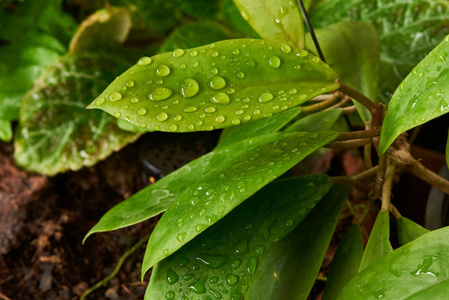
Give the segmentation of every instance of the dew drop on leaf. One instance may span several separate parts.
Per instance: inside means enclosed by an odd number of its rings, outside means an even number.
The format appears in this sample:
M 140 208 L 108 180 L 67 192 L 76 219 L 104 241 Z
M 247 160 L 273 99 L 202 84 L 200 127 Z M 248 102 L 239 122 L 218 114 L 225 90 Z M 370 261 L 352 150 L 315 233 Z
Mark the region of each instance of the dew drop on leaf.
M 226 85 L 226 81 L 223 77 L 219 76 L 215 76 L 209 81 L 209 85 L 212 89 L 217 90 L 224 88 Z
M 257 65 L 256 61 L 254 59 L 250 59 L 249 61 L 248 59 L 247 65 L 253 68 L 255 68 Z
M 168 99 L 173 93 L 173 92 L 171 89 L 163 87 L 159 87 L 157 88 L 156 88 L 150 93 L 149 98 L 154 101 L 160 101 Z
M 195 50 L 191 50 L 193 51 L 190 51 L 189 55 L 192 57 L 196 57 L 198 54 L 199 53 Z
M 213 103 L 224 104 L 228 104 L 230 103 L 230 99 L 228 95 L 224 93 L 217 93 L 209 99 Z
M 266 92 L 264 93 L 263 93 L 259 96 L 258 101 L 262 103 L 270 101 L 275 97 L 271 94 L 272 93 Z
M 218 74 L 218 69 L 214 67 L 215 68 L 213 68 L 210 70 L 212 74 L 215 74 L 213 75 Z
M 142 57 L 138 62 L 139 65 L 148 65 L 152 63 L 152 59 L 148 57 Z
M 121 113 L 119 112 L 115 112 L 114 115 L 117 119 L 118 118 L 121 116 Z
M 232 274 L 227 274 L 226 277 L 226 282 L 229 286 L 233 286 L 237 284 L 239 281 L 239 276 Z
M 174 299 L 175 295 L 176 294 L 172 291 L 170 291 L 165 295 L 165 299 L 170 300 Z
M 276 56 L 273 56 L 269 58 L 268 62 L 268 66 L 272 68 L 278 68 L 280 66 L 281 62 L 280 58 Z
M 182 49 L 175 49 L 173 52 L 173 57 L 180 57 L 184 55 L 185 53 L 186 52 Z
M 287 45 L 281 45 L 281 50 L 285 53 L 287 54 L 291 52 L 291 47 Z
M 185 108 L 184 111 L 184 112 L 188 112 L 188 113 L 197 111 L 197 107 L 193 106 L 189 106 Z
M 235 55 L 239 55 L 240 54 L 240 50 L 239 49 L 235 49 L 231 52 Z
M 244 73 L 240 71 L 240 72 L 237 73 L 237 77 L 242 79 L 246 76 L 245 75 Z
M 122 99 L 122 94 L 118 92 L 114 91 L 116 92 L 112 92 L 109 96 L 110 101 L 113 102 L 117 101 Z
M 169 285 L 173 285 L 174 284 L 179 280 L 179 276 L 178 275 L 173 269 L 169 268 L 168 267 L 166 274 L 166 280 Z
M 183 80 L 180 85 L 180 93 L 183 98 L 190 98 L 196 95 L 199 91 L 199 85 L 197 81 L 195 79 L 191 78 L 186 78 L 188 79 Z
M 213 51 L 211 55 L 214 57 L 217 57 L 219 54 L 219 52 L 215 51 L 214 52 Z
M 96 102 L 97 105 L 101 105 L 105 102 L 105 98 L 103 97 L 101 97 L 97 99 Z
M 145 108 L 140 108 L 139 110 L 138 108 L 137 114 L 141 116 L 145 115 L 146 113 L 147 112 Z
M 169 75 L 171 70 L 170 69 L 168 66 L 162 64 L 157 67 L 155 73 L 156 71 L 156 75 L 163 77 L 167 76 Z
M 159 122 L 163 122 L 163 121 L 167 120 L 168 116 L 167 113 L 163 112 L 162 112 L 158 114 L 157 115 L 157 119 Z
M 170 131 L 174 132 L 177 131 L 178 127 L 177 125 L 173 124 L 171 126 L 170 124 L 170 128 L 169 126 Z
M 211 106 L 211 107 L 204 108 L 206 109 L 204 110 L 208 113 L 212 113 L 216 111 L 216 109 L 215 108 Z
M 249 16 L 247 12 L 245 10 L 241 10 L 241 15 L 243 19 L 247 21 L 249 20 Z

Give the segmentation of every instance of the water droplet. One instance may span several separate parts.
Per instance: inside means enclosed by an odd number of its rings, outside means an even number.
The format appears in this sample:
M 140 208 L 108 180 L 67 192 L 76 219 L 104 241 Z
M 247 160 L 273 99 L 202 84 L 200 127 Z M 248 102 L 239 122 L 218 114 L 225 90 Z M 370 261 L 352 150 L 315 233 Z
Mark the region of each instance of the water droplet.
M 230 103 L 230 99 L 228 95 L 224 93 L 217 93 L 209 99 L 213 103 L 224 104 L 228 104 Z
M 256 109 L 255 111 L 254 109 L 254 114 L 257 115 L 258 115 L 262 112 L 260 110 Z
M 127 87 L 133 87 L 135 85 L 134 81 L 130 80 L 127 80 L 129 81 L 125 81 L 127 82 L 125 83 Z
M 264 246 L 260 245 L 256 246 L 254 246 L 254 250 L 258 255 L 262 255 L 263 254 L 265 249 Z
M 96 100 L 96 105 L 100 105 L 104 103 L 105 102 L 105 98 L 101 97 Z
M 251 120 L 251 116 L 249 115 L 245 115 L 244 118 L 244 120 L 248 121 Z
M 179 276 L 178 275 L 173 269 L 169 268 L 168 267 L 166 274 L 166 280 L 169 285 L 173 285 L 174 284 L 179 280 Z
M 170 253 L 168 249 L 164 249 L 163 251 L 163 255 L 166 256 L 168 256 Z
M 192 57 L 196 57 L 198 54 L 199 53 L 195 50 L 191 50 L 193 51 L 190 51 L 189 55 Z
M 227 91 L 227 94 L 234 94 L 235 93 L 235 89 L 231 88 L 230 87 Z
M 180 65 L 181 70 L 182 69 L 185 69 L 186 67 L 186 63 L 185 65 L 184 63 Z
M 116 92 L 112 92 L 109 96 L 110 101 L 113 102 L 117 101 L 122 99 L 122 94 L 118 92 L 114 91 Z
M 247 21 L 249 20 L 249 16 L 247 12 L 245 10 L 241 10 L 241 12 L 240 12 L 243 19 Z
M 300 68 L 301 70 L 301 65 L 297 64 L 299 65 L 295 65 L 294 68 L 295 69 L 299 70 Z
M 287 54 L 291 52 L 291 47 L 287 45 L 281 45 L 281 50 L 285 53 Z
M 225 117 L 221 115 L 220 115 L 216 117 L 215 121 L 218 123 L 223 123 L 225 121 Z
M 243 79 L 245 76 L 246 75 L 242 72 L 238 72 L 237 75 L 237 77 Z
M 185 108 L 184 111 L 185 112 L 193 112 L 197 111 L 197 107 L 193 106 L 189 106 Z
M 170 291 L 165 295 L 165 299 L 170 300 L 174 299 L 175 295 L 176 294 L 172 291 Z
M 199 120 L 194 123 L 197 123 L 195 124 L 199 126 L 203 125 L 203 122 L 201 120 Z
M 210 48 L 215 48 L 217 46 L 214 44 L 215 43 L 209 45 Z
M 205 108 L 205 111 L 208 113 L 212 113 L 216 111 L 217 110 L 213 107 L 209 107 Z
M 263 93 L 259 96 L 258 101 L 262 103 L 270 101 L 275 97 L 271 94 L 272 93 L 266 92 L 264 93 Z
M 236 113 L 238 115 L 240 115 L 244 113 L 244 110 L 240 109 L 241 110 L 236 110 L 235 114 Z
M 157 88 L 156 88 L 149 94 L 149 98 L 154 101 L 160 101 L 168 99 L 173 93 L 173 92 L 171 89 L 163 87 L 159 87 Z
M 203 276 L 205 277 L 200 278 L 197 282 L 193 284 L 188 286 L 187 288 L 192 291 L 198 294 L 201 294 L 206 292 L 205 284 L 207 280 L 207 276 Z
M 219 76 L 215 76 L 209 81 L 209 85 L 212 89 L 217 90 L 224 88 L 226 85 L 226 81 L 223 77 Z
M 167 120 L 168 116 L 165 112 L 160 112 L 162 113 L 157 114 L 157 119 L 159 122 L 163 122 L 163 121 Z
M 237 125 L 241 123 L 242 122 L 238 119 L 233 119 L 231 122 L 232 124 Z
M 169 126 L 170 131 L 174 132 L 177 131 L 178 127 L 177 125 L 173 124 L 171 126 L 170 124 L 170 128 Z
M 180 115 L 175 115 L 174 118 L 175 121 L 179 121 L 182 120 L 182 116 Z
M 269 67 L 274 68 L 278 68 L 280 66 L 281 62 L 280 58 L 276 56 L 273 56 L 269 58 L 268 63 Z
M 234 252 L 239 254 L 243 254 L 247 253 L 248 249 L 248 244 L 247 240 L 244 240 L 236 244 L 234 248 Z
M 289 90 L 289 94 L 292 95 L 296 94 L 297 92 L 297 90 L 293 88 Z
M 215 51 L 214 52 L 213 51 L 211 55 L 214 57 L 217 57 L 219 54 L 219 52 Z
M 178 264 L 180 267 L 184 267 L 187 266 L 188 262 L 189 264 L 189 259 L 185 257 L 181 258 Z
M 159 65 L 156 69 L 155 74 L 156 72 L 156 75 L 163 77 L 168 76 L 170 73 L 170 68 L 168 66 L 161 64 L 163 65 Z
M 131 102 L 134 103 L 138 103 L 139 101 L 139 99 L 135 97 L 131 99 Z
M 258 262 L 258 258 L 254 256 L 253 256 L 249 258 L 248 261 L 247 265 L 246 270 L 251 276 L 254 276 L 255 273 L 257 268 Z
M 162 81 L 164 80 L 160 79 L 156 81 L 157 84 L 161 84 L 164 82 Z
M 147 112 L 145 108 L 140 108 L 139 110 L 138 108 L 137 114 L 141 116 L 145 115 L 146 113 Z
M 240 50 L 239 49 L 235 49 L 231 52 L 235 55 L 239 55 L 240 54 Z
M 183 233 L 179 233 L 176 238 L 179 242 L 183 242 L 187 233 L 185 232 Z
M 225 264 L 229 262 L 229 257 L 225 255 L 213 254 L 214 255 L 208 254 L 199 254 L 196 259 L 200 261 L 206 265 L 208 267 L 212 269 L 216 269 L 219 268 Z
M 117 118 L 119 118 L 121 115 L 121 113 L 119 112 L 114 112 L 114 116 Z
M 138 62 L 139 65 L 148 65 L 152 63 L 152 59 L 148 57 L 142 57 Z
M 185 53 L 186 52 L 182 49 L 175 49 L 173 52 L 173 57 L 180 57 L 184 55 Z
M 300 50 L 298 54 L 297 55 L 297 56 L 302 57 L 306 57 L 308 54 L 308 52 L 304 50 Z
M 180 85 L 180 93 L 183 98 L 190 98 L 194 96 L 198 93 L 199 89 L 199 85 L 197 81 L 195 79 L 191 78 L 186 78 L 188 79 L 183 80 Z
M 198 61 L 194 61 L 192 64 L 193 67 L 195 68 L 199 66 L 199 62 Z
M 213 68 L 210 70 L 212 74 L 215 74 L 213 75 L 218 74 L 218 69 L 214 67 L 215 68 Z
M 226 282 L 229 286 L 233 286 L 237 284 L 239 281 L 239 277 L 237 275 L 231 274 L 227 274 L 226 277 Z
M 247 65 L 253 68 L 255 68 L 257 65 L 256 61 L 254 59 L 250 59 L 249 61 L 248 59 Z

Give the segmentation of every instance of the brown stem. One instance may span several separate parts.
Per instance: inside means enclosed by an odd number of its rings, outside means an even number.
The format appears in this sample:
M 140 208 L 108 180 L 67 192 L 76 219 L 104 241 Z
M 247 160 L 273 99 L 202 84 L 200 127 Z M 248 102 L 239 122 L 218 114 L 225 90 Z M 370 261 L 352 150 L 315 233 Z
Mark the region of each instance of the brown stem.
M 358 91 L 348 86 L 341 82 L 340 81 L 341 86 L 339 90 L 340 91 L 345 94 L 349 96 L 367 108 L 370 112 L 376 109 L 377 105 L 371 100 L 367 97 Z
M 307 113 L 316 111 L 324 109 L 338 101 L 340 99 L 340 95 L 336 94 L 330 98 L 321 102 L 307 106 L 301 107 L 301 111 L 304 113 Z
M 378 166 L 376 166 L 372 168 L 358 174 L 353 176 L 353 178 L 359 181 L 363 181 L 363 180 L 367 179 L 376 175 L 378 170 Z
M 367 138 L 363 139 L 357 139 L 346 141 L 340 141 L 332 142 L 324 146 L 325 148 L 338 149 L 348 149 L 360 147 L 367 144 L 371 144 L 372 142 L 372 138 Z
M 340 108 L 342 112 L 344 115 L 351 114 L 357 111 L 357 109 L 355 105 L 352 106 Z
M 327 108 L 326 110 L 328 110 L 336 108 L 341 108 L 345 106 L 351 99 L 350 97 L 345 95 L 341 93 L 341 94 L 343 97 L 343 99 L 334 105 Z
M 387 166 L 388 157 L 387 154 L 383 154 L 385 155 L 380 156 L 378 166 L 379 166 L 378 171 L 376 175 L 375 185 L 374 188 L 374 197 L 375 199 L 379 199 L 381 195 L 382 188 L 385 174 Z
M 352 177 L 348 176 L 334 176 L 336 177 L 331 177 L 331 182 L 332 180 L 333 184 L 345 184 L 349 185 L 354 188 L 364 193 L 364 194 L 368 194 L 370 190 L 370 189 L 357 180 Z
M 419 162 L 415 162 L 407 166 L 406 171 L 416 176 L 426 182 L 436 187 L 445 193 L 449 195 L 449 181 L 441 177 L 435 173 L 428 169 L 420 163 Z
M 379 136 L 381 130 L 380 131 L 380 128 L 376 129 L 364 130 L 359 131 L 345 132 L 340 132 L 337 141 L 341 141 L 358 139 L 367 138 L 371 138 Z
M 364 164 L 367 169 L 369 169 L 373 167 L 372 162 L 371 153 L 372 145 L 365 145 L 364 148 L 364 154 L 363 156 L 364 160 Z M 370 121 L 366 121 L 365 124 L 365 128 L 366 130 L 370 130 L 372 129 L 372 125 Z
M 393 180 L 395 173 L 396 167 L 393 163 L 387 167 L 387 170 L 385 174 L 384 183 L 382 189 L 382 198 L 381 196 L 382 203 L 381 210 L 390 211 L 391 196 L 391 192 L 393 184 Z
M 401 213 L 398 210 L 394 205 L 390 203 L 390 211 L 396 219 L 398 219 L 402 217 Z
M 322 94 L 324 95 L 319 95 L 307 101 L 313 102 L 311 101 L 317 101 L 315 102 L 327 100 L 333 97 L 335 95 L 331 94 Z

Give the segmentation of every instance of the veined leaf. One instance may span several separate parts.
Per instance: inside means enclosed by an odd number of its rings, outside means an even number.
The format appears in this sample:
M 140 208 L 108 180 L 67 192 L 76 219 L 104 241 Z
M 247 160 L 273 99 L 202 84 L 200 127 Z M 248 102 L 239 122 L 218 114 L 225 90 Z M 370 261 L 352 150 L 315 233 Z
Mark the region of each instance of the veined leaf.
M 390 235 L 389 228 L 390 230 L 389 217 L 389 211 L 385 211 L 381 210 L 378 214 L 374 225 L 369 237 L 360 265 L 359 272 L 365 268 L 375 261 L 382 257 L 393 250 L 389 240 Z
M 157 264 L 152 273 L 151 280 L 144 299 L 162 299 L 168 295 L 194 297 L 200 294 L 204 300 L 208 294 L 211 298 L 226 299 L 242 299 L 257 269 L 258 261 L 268 247 L 281 239 L 297 226 L 322 197 L 328 192 L 332 185 L 327 176 L 323 175 L 311 175 L 301 177 L 291 178 L 272 182 L 247 200 L 222 219 L 175 253 Z
M 342 112 L 340 109 L 330 109 L 332 110 L 327 110 L 315 113 L 308 116 L 304 117 L 297 121 L 293 124 L 285 129 L 284 132 L 316 132 L 330 130 L 332 126 L 337 120 L 340 116 Z
M 291 168 L 312 152 L 336 138 L 337 134 L 330 132 L 323 132 L 319 133 L 283 133 L 276 141 L 264 144 L 250 150 L 235 158 L 230 160 L 203 176 L 193 184 L 189 186 L 167 210 L 158 223 L 150 238 L 142 266 L 142 275 L 155 264 L 176 251 L 185 244 L 210 226 L 215 223 L 258 190 Z
M 407 218 L 403 217 L 402 217 L 397 220 L 398 234 L 399 245 L 404 245 L 429 232 L 431 232 L 429 230 L 421 226 Z
M 12 137 L 12 126 L 10 121 L 0 119 L 0 141 L 9 142 L 11 141 Z
M 297 48 L 304 49 L 305 43 L 304 32 L 304 28 L 301 16 L 295 2 L 287 0 L 260 0 L 256 1 L 250 0 L 234 0 L 234 2 L 240 11 L 242 16 L 253 28 L 264 39 L 281 43 L 286 43 Z
M 354 299 L 354 294 L 360 299 L 447 299 L 447 291 L 449 276 L 449 253 L 447 250 L 449 246 L 449 226 L 441 229 L 430 232 L 399 248 L 377 260 L 367 267 L 357 275 L 346 285 L 337 298 L 339 300 Z
M 449 70 L 447 67 L 447 57 L 449 53 L 449 35 L 418 64 L 401 84 L 394 94 L 388 106 L 381 133 L 379 143 L 379 151 L 384 154 L 389 147 L 400 134 L 410 129 L 425 123 L 433 119 L 449 112 Z
M 260 260 L 258 270 L 245 298 L 248 300 L 307 299 L 315 281 L 339 218 L 342 208 L 350 190 L 349 186 L 335 185 L 298 226 L 288 235 L 277 243 L 268 248 Z
M 100 108 L 113 115 L 150 131 L 165 131 L 180 132 L 210 130 L 232 126 L 269 116 L 299 105 L 319 94 L 338 89 L 337 76 L 333 70 L 314 56 L 303 50 L 294 49 L 289 46 L 267 41 L 251 39 L 238 39 L 219 42 L 188 50 L 178 49 L 172 52 L 144 58 L 116 79 L 88 108 Z

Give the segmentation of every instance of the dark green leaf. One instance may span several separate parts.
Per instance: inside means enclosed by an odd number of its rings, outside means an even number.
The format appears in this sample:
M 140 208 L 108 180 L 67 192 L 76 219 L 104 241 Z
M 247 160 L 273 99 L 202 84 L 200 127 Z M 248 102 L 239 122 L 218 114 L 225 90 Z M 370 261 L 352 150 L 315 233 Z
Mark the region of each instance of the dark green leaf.
M 329 130 L 338 119 L 342 112 L 340 109 L 332 109 L 328 110 L 322 111 L 302 118 L 290 126 L 286 128 L 284 132 L 316 132 Z
M 194 18 L 201 20 L 213 20 L 218 19 L 220 11 L 220 4 L 221 0 L 176 0 L 177 3 L 182 13 Z
M 171 256 L 158 263 L 155 267 L 144 299 L 162 299 L 168 295 L 192 297 L 199 296 L 204 300 L 208 294 L 211 298 L 228 299 L 242 299 L 257 269 L 257 262 L 267 248 L 281 239 L 297 226 L 315 205 L 328 191 L 332 185 L 327 176 L 323 175 L 311 175 L 272 182 L 247 200 L 222 219 Z
M 389 211 L 385 211 L 381 210 L 378 214 L 374 225 L 369 237 L 360 265 L 359 272 L 365 268 L 375 261 L 387 254 L 393 250 L 389 240 L 390 234 L 389 215 Z
M 404 245 L 429 232 L 429 230 L 421 226 L 407 218 L 403 217 L 402 217 L 397 220 L 398 234 L 399 243 L 400 245 Z
M 325 58 L 327 63 L 339 74 L 341 81 L 364 94 L 372 100 L 375 101 L 377 97 L 379 80 L 380 52 L 380 45 L 379 36 L 375 27 L 369 23 L 361 22 L 342 22 L 333 24 L 328 27 L 322 28 L 315 31 Z M 354 102 L 363 121 L 371 120 L 371 113 L 362 105 L 356 101 Z M 306 44 L 315 54 L 316 52 L 310 33 L 306 37 Z
M 240 13 L 233 0 L 222 0 L 222 12 L 225 22 L 232 30 L 233 35 L 236 39 L 237 37 L 256 38 L 261 38 L 252 28 L 248 23 L 248 22 L 243 19 Z
M 350 188 L 346 186 L 336 185 L 331 190 L 316 206 L 299 225 L 296 229 L 278 243 L 271 246 L 260 260 L 259 266 L 252 284 L 249 289 L 245 299 L 249 300 L 292 299 L 306 299 L 315 281 L 340 215 L 344 203 L 349 193 Z
M 358 272 L 363 254 L 363 243 L 359 224 L 353 224 L 346 233 L 342 240 L 341 240 L 333 258 L 323 295 L 322 300 L 334 300 L 341 290 Z
M 394 94 L 388 106 L 387 112 L 385 117 L 379 142 L 379 152 L 384 153 L 397 137 L 402 133 L 410 129 L 420 125 L 449 112 L 449 70 L 447 67 L 447 62 L 449 51 L 449 36 L 448 36 L 418 64 L 401 84 Z
M 155 264 L 176 251 L 185 244 L 220 219 L 261 188 L 287 171 L 308 155 L 337 137 L 337 133 L 323 132 L 321 133 L 284 133 L 274 142 L 264 144 L 245 152 L 239 156 L 225 162 L 221 165 L 203 176 L 193 184 L 188 187 L 167 210 L 158 223 L 150 238 L 142 266 L 142 275 Z
M 165 131 L 180 132 L 210 130 L 233 126 L 253 120 L 264 118 L 296 106 L 319 94 L 338 89 L 337 76 L 334 71 L 316 57 L 303 50 L 294 49 L 289 46 L 261 40 L 240 39 L 217 42 L 213 44 L 187 50 L 178 49 L 172 52 L 144 58 L 116 79 L 99 97 L 90 104 L 88 108 L 100 108 L 137 126 L 141 126 L 149 131 Z
M 138 135 L 125 132 L 117 128 L 115 119 L 99 111 L 86 111 L 85 106 L 90 99 L 105 87 L 110 80 L 123 70 L 127 62 L 112 54 L 86 54 L 64 56 L 58 60 L 43 73 L 30 92 L 25 96 L 21 109 L 20 122 L 15 135 L 15 157 L 17 164 L 29 170 L 47 174 L 53 174 L 71 169 L 76 170 L 84 166 L 92 165 L 130 142 L 134 141 Z
M 359 299 L 410 299 L 443 299 L 447 298 L 447 282 L 449 279 L 449 253 L 447 250 L 449 246 L 449 226 L 429 233 L 428 233 L 382 257 L 363 270 L 348 283 L 336 299 L 340 300 L 353 299 L 355 294 Z
M 11 122 L 9 121 L 0 119 L 0 141 L 9 142 L 11 141 L 12 137 L 12 129 Z

